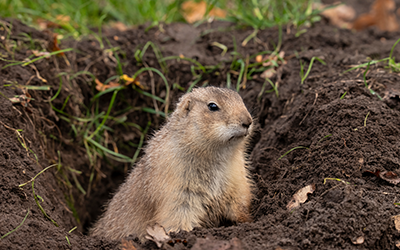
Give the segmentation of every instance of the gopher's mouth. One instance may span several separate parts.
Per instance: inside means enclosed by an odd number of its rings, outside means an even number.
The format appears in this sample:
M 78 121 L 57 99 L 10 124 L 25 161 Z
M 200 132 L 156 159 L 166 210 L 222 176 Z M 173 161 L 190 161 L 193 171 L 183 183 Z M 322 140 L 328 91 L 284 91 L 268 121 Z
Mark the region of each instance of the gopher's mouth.
M 233 135 L 229 138 L 228 142 L 238 139 L 241 139 L 245 137 L 249 134 L 247 128 L 245 132 L 242 131 L 237 133 Z

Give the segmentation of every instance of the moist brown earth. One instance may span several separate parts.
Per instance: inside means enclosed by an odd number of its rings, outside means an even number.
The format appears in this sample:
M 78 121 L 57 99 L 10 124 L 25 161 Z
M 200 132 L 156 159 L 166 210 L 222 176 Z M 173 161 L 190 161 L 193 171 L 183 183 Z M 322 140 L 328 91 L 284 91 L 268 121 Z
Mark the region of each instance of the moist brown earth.
M 389 171 L 400 174 L 400 76 L 386 67 L 387 62 L 342 73 L 371 59 L 375 60 L 388 57 L 392 46 L 400 36 L 400 33 L 381 32 L 373 28 L 358 33 L 333 27 L 322 21 L 309 28 L 297 38 L 294 30 L 283 30 L 281 51 L 285 52 L 286 63 L 277 70 L 277 75 L 271 79 L 278 87 L 279 96 L 274 92 L 264 93 L 258 98 L 265 81 L 255 72 L 239 92 L 251 113 L 257 119 L 258 127 L 249 150 L 252 174 L 257 186 L 256 197 L 253 202 L 253 222 L 215 228 L 197 228 L 191 232 L 183 232 L 173 235 L 173 241 L 163 245 L 163 249 L 395 249 L 400 239 L 400 233 L 396 230 L 393 218 L 400 210 L 394 203 L 399 202 L 400 196 L 399 186 L 366 171 Z M 49 33 L 37 31 L 15 20 L 3 20 L 1 30 L 0 91 L 5 96 L 0 96 L 0 235 L 4 236 L 26 219 L 18 229 L 0 240 L 0 249 L 119 249 L 121 243 L 88 236 L 87 231 L 102 211 L 102 207 L 126 176 L 131 166 L 102 157 L 95 166 L 91 166 L 81 135 L 75 136 L 69 122 L 60 118 L 51 106 L 77 117 L 83 117 L 95 93 L 95 83 L 89 75 L 73 75 L 84 70 L 92 73 L 101 83 L 118 74 L 117 54 L 121 64 L 122 73 L 131 76 L 144 65 L 162 70 L 150 46 L 140 63 L 135 59 L 135 52 L 150 41 L 159 46 L 164 57 L 181 55 L 198 60 L 203 65 L 219 65 L 201 78 L 196 86 L 209 85 L 225 87 L 227 83 L 227 73 L 231 71 L 231 81 L 235 86 L 238 77 L 230 68 L 235 46 L 245 62 L 246 57 L 268 50 L 273 50 L 278 41 L 278 28 L 260 31 L 244 48 L 241 43 L 253 30 L 235 28 L 231 23 L 215 22 L 194 27 L 184 24 L 163 25 L 146 31 L 144 26 L 122 32 L 104 29 L 103 46 L 94 38 L 87 38 L 80 41 L 66 40 L 61 43 L 60 48 L 74 48 L 63 56 L 55 56 L 26 65 L 5 66 L 15 61 L 22 61 L 30 56 L 32 47 L 48 47 L 51 40 Z M 169 111 L 194 81 L 190 61 L 166 60 L 168 72 L 164 73 L 171 87 Z M 132 157 L 137 149 L 133 147 L 121 147 L 131 141 L 136 144 L 140 141 L 140 131 L 108 121 L 106 125 L 113 128 L 108 133 L 109 141 L 116 142 L 121 153 Z M 130 87 L 118 94 L 112 110 L 121 110 L 128 106 L 139 107 L 154 107 L 153 100 Z M 139 110 L 127 113 L 127 120 L 143 127 L 151 120 L 150 134 L 162 125 L 164 118 Z M 140 75 L 140 82 L 150 90 L 153 84 L 155 95 L 165 98 L 165 85 L 157 74 L 146 71 Z M 287 210 L 287 205 L 297 190 L 314 183 L 316 189 L 303 204 L 292 210 Z M 17 85 L 50 86 L 50 90 L 27 90 L 32 97 L 29 103 L 15 104 L 6 99 L 23 93 Z M 34 182 L 34 190 L 44 211 L 58 226 L 44 216 L 35 201 L 31 182 L 22 187 L 18 186 L 29 181 L 47 166 L 53 166 L 38 176 Z M 300 70 L 302 61 L 306 71 L 313 57 L 322 58 L 326 65 L 315 60 L 308 78 L 301 85 Z M 158 249 L 153 241 L 142 244 L 132 237 L 132 244 L 138 249 Z M 112 93 L 108 93 L 100 98 L 99 111 L 107 111 Z M 220 48 L 213 46 L 212 42 L 219 42 L 229 49 L 223 57 Z M 395 47 L 393 56 L 400 59 L 400 47 Z M 86 192 L 85 196 L 77 187 L 78 181 Z M 173 82 L 179 84 L 183 90 L 172 87 Z M 158 108 L 162 110 L 166 107 L 158 101 Z M 95 176 L 89 186 L 91 172 Z M 254 57 L 249 58 L 249 62 L 254 63 Z M 364 84 L 364 72 L 368 89 Z M 68 232 L 77 225 L 76 231 Z M 48 81 L 43 82 L 37 74 Z M 369 88 L 378 94 L 372 95 Z

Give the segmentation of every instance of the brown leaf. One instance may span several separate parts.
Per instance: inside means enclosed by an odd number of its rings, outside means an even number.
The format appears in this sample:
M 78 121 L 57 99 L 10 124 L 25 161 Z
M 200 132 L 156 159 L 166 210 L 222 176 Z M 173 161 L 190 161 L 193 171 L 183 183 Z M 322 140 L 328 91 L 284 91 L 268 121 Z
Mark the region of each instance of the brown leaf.
M 125 24 L 119 21 L 115 22 L 113 22 L 109 24 L 112 29 L 115 29 L 122 32 L 127 30 L 128 28 Z
M 263 61 L 266 61 L 263 64 L 264 67 L 275 65 L 276 67 L 276 64 L 286 64 L 286 62 L 284 59 L 283 63 L 281 59 L 285 58 L 284 57 L 285 53 L 284 51 L 280 51 L 277 56 L 275 53 L 274 53 L 265 57 Z
M 49 44 L 49 50 L 53 52 L 55 51 L 59 51 L 61 50 L 58 45 L 58 34 L 56 33 L 52 33 L 52 40 Z M 57 55 L 62 56 L 64 55 L 64 52 L 62 52 Z
M 39 52 L 38 50 L 31 50 L 31 51 L 36 57 L 45 56 L 45 58 L 50 58 L 50 53 L 46 51 Z
M 159 248 L 161 247 L 163 243 L 169 240 L 170 240 L 170 238 L 166 233 L 163 227 L 157 224 L 156 224 L 152 227 L 148 226 L 146 230 L 148 234 L 148 235 L 145 236 L 145 238 L 152 241 L 156 243 Z
M 393 220 L 394 220 L 395 228 L 399 233 L 400 231 L 400 215 L 394 215 L 396 216 L 392 216 Z
M 105 84 L 101 83 L 96 77 L 95 81 L 96 85 L 96 90 L 98 90 L 100 92 L 113 87 L 117 87 L 121 85 L 120 84 L 115 82 L 112 82 L 112 81 L 107 84 Z
M 70 16 L 64 15 L 60 14 L 62 15 L 57 15 L 56 18 L 56 22 L 61 25 L 67 25 L 69 24 L 71 19 Z
M 360 236 L 358 237 L 354 240 L 352 240 L 352 243 L 356 245 L 358 245 L 363 244 L 365 239 L 364 236 Z
M 397 185 L 399 182 L 400 184 L 400 178 L 396 173 L 389 171 L 383 171 L 377 170 L 374 172 L 366 170 L 365 173 L 369 173 L 374 175 L 381 179 L 382 179 L 392 184 Z
M 292 210 L 292 209 L 297 207 L 301 204 L 305 202 L 308 198 L 308 194 L 312 194 L 315 190 L 316 188 L 315 184 L 310 184 L 312 185 L 308 185 L 297 191 L 293 196 L 293 197 L 289 203 L 288 202 L 287 208 L 288 210 Z
M 355 10 L 352 7 L 342 4 L 336 7 L 327 9 L 322 12 L 321 15 L 327 18 L 331 24 L 337 26 L 341 28 L 350 28 L 351 26 L 351 21 L 355 18 L 356 14 Z M 322 9 L 326 6 L 321 6 Z
M 134 79 L 124 74 L 125 75 L 120 76 L 120 79 L 124 81 L 125 81 L 125 86 L 127 86 L 133 83 L 135 85 L 141 88 L 142 89 L 144 89 L 144 86 L 142 85 L 141 84 L 137 79 L 137 78 Z
M 398 185 L 396 184 L 400 183 L 400 179 L 398 175 L 396 173 L 389 171 L 382 171 L 381 173 L 380 171 L 380 176 L 382 179 L 387 181 L 395 185 Z
M 38 25 L 40 30 L 45 30 L 51 28 L 61 28 L 61 25 L 58 24 L 54 22 L 49 21 L 45 19 L 39 18 L 38 18 L 35 20 Z
M 202 19 L 206 13 L 207 5 L 206 1 L 197 2 L 190 0 L 191 1 L 186 1 L 182 3 L 181 7 L 182 13 L 182 15 L 187 22 L 189 23 L 193 23 Z M 209 12 L 209 17 L 218 17 L 225 18 L 226 16 L 226 11 L 223 10 L 215 7 Z
M 400 99 L 400 90 L 394 89 L 390 88 L 392 89 L 387 89 L 384 94 L 385 95 L 383 99 L 385 100 L 392 99 Z
M 198 238 L 196 242 L 191 249 L 194 250 L 201 250 L 205 249 L 210 250 L 240 250 L 245 249 L 244 245 L 241 240 L 235 237 L 229 241 L 223 240 L 217 240 L 208 238 L 202 239 L 203 238 Z
M 395 10 L 395 2 L 392 0 L 374 0 L 376 1 L 372 4 L 370 12 L 366 14 L 360 15 L 360 17 L 356 19 L 352 25 L 354 29 L 358 30 L 362 30 L 368 27 L 373 26 L 377 26 L 380 30 L 387 31 L 395 31 L 399 29 L 399 25 L 396 16 L 394 12 Z
M 95 81 L 96 85 L 96 89 L 99 91 L 104 91 L 106 89 L 104 84 L 102 83 L 96 78 Z
M 263 78 L 269 78 L 269 79 L 275 76 L 276 74 L 276 72 L 274 68 L 270 68 L 266 70 L 260 75 Z
M 27 105 L 30 101 L 32 99 L 30 94 L 28 92 L 24 91 L 26 93 L 16 96 L 15 96 L 11 98 L 8 99 L 14 104 L 20 103 L 22 106 L 27 107 Z
M 265 78 L 269 78 L 269 79 L 275 76 L 276 74 L 276 70 L 281 67 L 287 63 L 285 59 L 284 61 L 285 52 L 284 51 L 280 51 L 278 54 L 274 53 L 265 56 L 264 59 L 256 58 L 256 62 L 258 60 L 264 64 L 261 64 L 265 67 L 271 67 L 264 71 L 260 76 L 260 77 Z
M 135 248 L 133 244 L 132 241 L 128 241 L 124 239 L 122 239 L 121 242 L 121 249 L 124 250 L 136 250 L 136 246 Z

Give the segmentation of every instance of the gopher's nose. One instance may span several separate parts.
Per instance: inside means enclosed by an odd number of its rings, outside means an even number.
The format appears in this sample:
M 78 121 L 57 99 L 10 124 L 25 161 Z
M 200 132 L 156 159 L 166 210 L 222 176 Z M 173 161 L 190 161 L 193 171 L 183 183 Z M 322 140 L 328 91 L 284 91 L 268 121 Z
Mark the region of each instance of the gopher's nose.
M 242 126 L 246 128 L 247 129 L 249 128 L 252 122 L 252 120 L 250 116 L 248 115 L 243 119 L 242 120 Z

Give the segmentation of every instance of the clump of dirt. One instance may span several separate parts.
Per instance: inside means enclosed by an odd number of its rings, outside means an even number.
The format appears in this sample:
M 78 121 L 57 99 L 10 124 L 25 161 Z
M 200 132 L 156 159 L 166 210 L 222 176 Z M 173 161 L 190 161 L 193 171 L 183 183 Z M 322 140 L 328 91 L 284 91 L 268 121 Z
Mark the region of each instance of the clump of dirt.
M 258 188 L 253 205 L 254 222 L 219 228 L 198 228 L 192 231 L 175 234 L 172 241 L 165 245 L 165 249 L 193 249 L 230 247 L 236 249 L 395 249 L 400 237 L 391 217 L 399 213 L 395 204 L 400 194 L 397 186 L 367 173 L 376 170 L 398 172 L 400 161 L 400 78 L 397 73 L 392 73 L 381 64 L 371 65 L 364 77 L 365 67 L 345 73 L 347 69 L 368 61 L 387 57 L 400 33 L 388 33 L 371 29 L 358 33 L 332 27 L 321 21 L 299 37 L 289 30 L 284 30 L 281 51 L 285 52 L 287 64 L 280 67 L 272 80 L 278 88 L 278 97 L 274 91 L 260 94 L 265 81 L 258 76 L 247 80 L 246 87 L 239 92 L 259 125 L 251 147 L 252 172 Z M 97 91 L 90 75 L 81 74 L 72 78 L 76 72 L 91 72 L 101 83 L 118 74 L 118 70 L 131 77 L 143 66 L 164 70 L 150 45 L 141 62 L 136 54 L 150 41 L 160 47 L 163 56 L 183 56 L 195 59 L 203 65 L 218 65 L 198 81 L 197 86 L 205 85 L 227 86 L 227 72 L 232 74 L 232 82 L 236 83 L 237 76 L 230 68 L 234 49 L 245 58 L 267 50 L 273 50 L 278 41 L 278 29 L 259 31 L 256 38 L 243 47 L 239 44 L 254 31 L 247 29 L 236 29 L 231 23 L 219 22 L 207 23 L 196 28 L 185 24 L 173 24 L 147 31 L 142 27 L 123 32 L 105 30 L 102 42 L 94 38 L 62 42 L 60 48 L 74 48 L 64 56 L 55 56 L 27 65 L 5 66 L 16 61 L 22 61 L 31 55 L 32 47 L 47 48 L 52 40 L 49 33 L 36 31 L 14 20 L 3 20 L 1 57 L 0 92 L 8 98 L 27 95 L 19 85 L 50 86 L 49 90 L 27 90 L 32 99 L 14 104 L 2 96 L 0 108 L 0 188 L 1 208 L 0 235 L 4 235 L 18 226 L 28 214 L 23 224 L 14 232 L 0 240 L 0 248 L 43 249 L 115 249 L 121 244 L 85 235 L 88 228 L 102 212 L 101 208 L 125 177 L 130 166 L 102 157 L 94 167 L 90 162 L 81 136 L 74 136 L 74 130 L 66 118 L 82 117 Z M 155 110 L 173 109 L 175 101 L 194 83 L 191 62 L 173 59 L 166 61 L 166 78 L 171 85 L 169 103 L 156 102 L 132 88 L 118 94 L 113 109 L 120 110 L 127 106 L 139 107 L 126 115 L 126 119 L 144 128 L 151 121 L 150 131 L 157 129 L 163 121 L 162 116 L 143 111 L 142 107 L 151 107 Z M 114 129 L 109 131 L 109 149 L 117 142 L 122 154 L 133 156 L 137 148 L 120 146 L 130 142 L 139 144 L 141 133 L 137 129 L 107 122 Z M 157 74 L 146 71 L 140 75 L 139 81 L 157 96 L 165 99 L 167 92 L 165 84 Z M 315 184 L 316 190 L 305 203 L 289 212 L 286 207 L 296 191 L 310 184 Z M 46 167 L 54 165 L 35 179 L 34 190 L 40 204 L 48 216 L 57 223 L 58 227 L 45 217 L 35 202 L 31 182 L 21 188 L 17 186 L 28 181 Z M 300 76 L 301 64 L 307 69 L 313 57 L 321 58 L 327 65 L 315 60 L 309 75 L 302 85 Z M 103 96 L 97 108 L 101 111 L 107 112 L 112 93 Z M 142 244 L 131 238 L 137 248 L 156 249 L 156 244 L 149 242 Z M 224 54 L 213 42 L 225 45 L 229 51 Z M 396 47 L 393 56 L 400 59 L 400 49 Z M 51 105 L 69 115 L 60 116 Z M 81 184 L 86 194 L 79 190 L 77 183 Z

